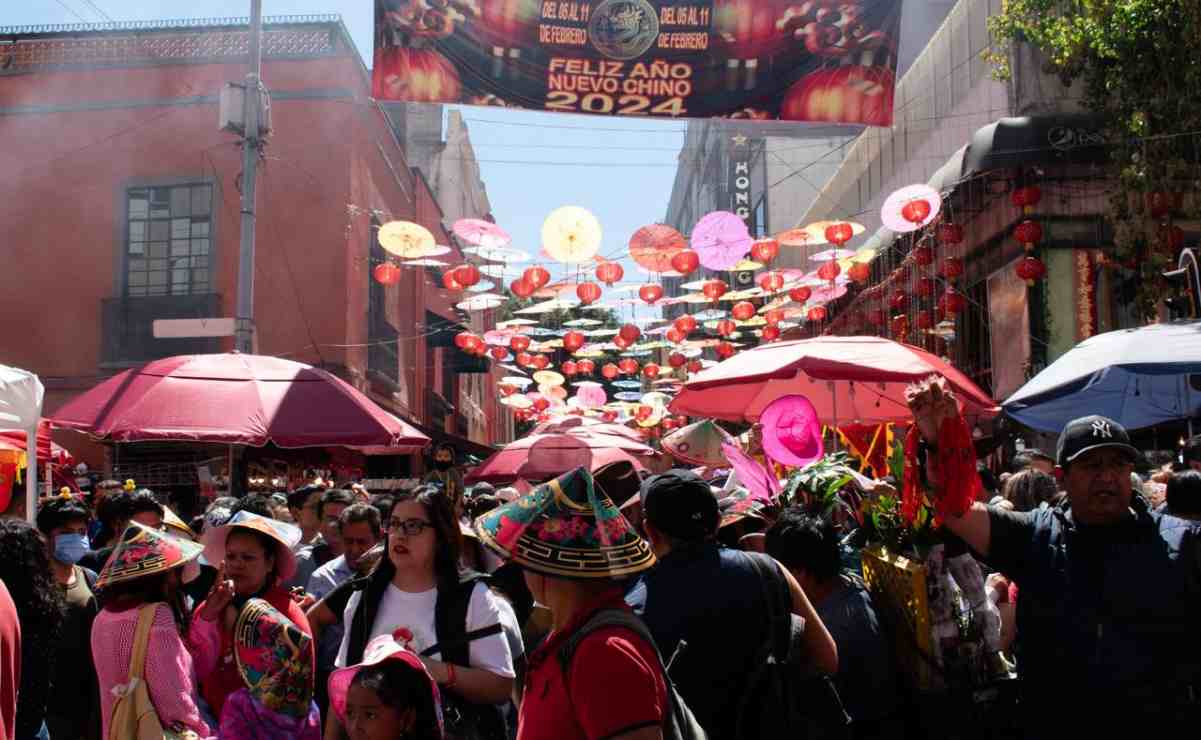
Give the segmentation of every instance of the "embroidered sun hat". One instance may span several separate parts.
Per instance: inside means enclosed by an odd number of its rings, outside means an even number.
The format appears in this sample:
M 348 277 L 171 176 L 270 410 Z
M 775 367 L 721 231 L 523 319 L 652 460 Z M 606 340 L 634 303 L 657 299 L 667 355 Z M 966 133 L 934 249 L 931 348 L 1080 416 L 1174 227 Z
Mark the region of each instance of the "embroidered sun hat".
M 772 459 L 787 466 L 802 467 L 823 456 L 823 446 L 821 426 L 816 410 L 807 397 L 800 395 L 786 395 L 778 398 L 768 405 L 760 417 L 762 428 L 762 445 L 765 453 Z
M 109 585 L 167 571 L 195 560 L 204 549 L 201 545 L 163 531 L 150 528 L 132 521 L 124 532 L 96 581 L 97 588 L 103 588 Z
M 663 449 L 679 460 L 695 466 L 725 467 L 729 465 L 722 451 L 722 444 L 735 444 L 734 437 L 710 420 L 706 419 L 683 427 L 664 437 L 661 442 Z
M 256 531 L 266 535 L 277 543 L 275 555 L 276 571 L 280 581 L 286 581 L 294 575 L 296 568 L 296 560 L 292 550 L 299 542 L 302 535 L 300 529 L 292 524 L 269 518 L 247 511 L 238 511 L 223 525 L 207 531 L 204 536 L 204 556 L 209 563 L 216 564 L 224 561 L 226 541 L 234 527 Z
M 313 667 L 311 659 L 311 638 L 285 616 L 263 599 L 254 598 L 247 601 L 239 613 L 234 632 L 234 654 L 239 674 L 253 697 L 270 710 L 292 717 L 308 716 L 313 697 Z
M 412 638 L 402 629 L 393 634 L 380 635 L 370 641 L 365 648 L 362 662 L 356 665 L 334 670 L 329 677 L 327 685 L 328 689 L 330 709 L 344 724 L 348 691 L 355 677 L 361 669 L 378 665 L 387 661 L 396 661 L 410 668 L 418 680 L 423 680 L 432 697 L 437 729 L 440 738 L 443 732 L 443 720 L 440 693 L 436 683 L 418 656 L 408 648 L 408 639 Z
M 647 542 L 641 538 L 609 497 L 595 484 L 592 474 L 584 468 L 578 468 L 540 486 L 513 502 L 485 514 L 475 521 L 474 527 L 482 542 L 507 560 L 511 560 L 532 571 L 552 576 L 586 579 L 617 578 L 646 570 L 654 564 L 655 557 Z
M 163 506 L 164 511 L 163 522 L 164 525 L 174 531 L 174 533 L 192 540 L 196 540 L 196 534 L 186 522 L 181 518 L 169 507 Z

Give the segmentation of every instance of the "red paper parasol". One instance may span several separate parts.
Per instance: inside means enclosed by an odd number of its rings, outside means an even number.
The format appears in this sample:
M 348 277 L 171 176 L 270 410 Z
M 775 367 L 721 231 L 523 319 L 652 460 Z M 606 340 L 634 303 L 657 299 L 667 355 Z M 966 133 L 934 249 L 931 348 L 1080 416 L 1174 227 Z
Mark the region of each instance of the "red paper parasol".
M 659 273 L 675 271 L 672 265 L 672 257 L 688 248 L 688 241 L 675 229 L 667 225 L 654 224 L 640 227 L 629 240 L 629 250 L 632 257 L 637 264 L 652 272 Z
M 740 261 L 750 250 L 753 241 L 750 235 L 745 222 L 735 214 L 724 211 L 716 211 L 703 216 L 692 231 L 691 246 L 698 253 L 702 266 L 712 270 L 728 270 Z

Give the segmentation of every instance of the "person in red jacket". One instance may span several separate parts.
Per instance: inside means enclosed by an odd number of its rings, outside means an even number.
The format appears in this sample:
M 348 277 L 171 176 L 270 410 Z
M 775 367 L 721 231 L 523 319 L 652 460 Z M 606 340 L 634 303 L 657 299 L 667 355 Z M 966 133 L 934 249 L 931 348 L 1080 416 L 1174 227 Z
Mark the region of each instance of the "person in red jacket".
M 312 632 L 304 612 L 282 585 L 295 572 L 296 562 L 292 549 L 300 537 L 300 530 L 293 525 L 245 511 L 236 513 L 224 526 L 206 532 L 204 557 L 211 563 L 219 563 L 217 580 L 205 601 L 198 606 L 190 626 L 188 639 L 203 697 L 216 717 L 220 717 L 226 698 L 244 686 L 234 656 L 234 630 L 241 607 L 252 598 L 261 598 L 284 615 L 303 632 L 311 637 Z M 315 656 L 310 642 L 307 653 L 315 671 Z
M 17 697 L 17 689 L 20 684 L 20 666 L 21 634 L 19 620 L 14 603 L 3 581 L 0 581 L 0 740 L 11 740 L 15 738 Z

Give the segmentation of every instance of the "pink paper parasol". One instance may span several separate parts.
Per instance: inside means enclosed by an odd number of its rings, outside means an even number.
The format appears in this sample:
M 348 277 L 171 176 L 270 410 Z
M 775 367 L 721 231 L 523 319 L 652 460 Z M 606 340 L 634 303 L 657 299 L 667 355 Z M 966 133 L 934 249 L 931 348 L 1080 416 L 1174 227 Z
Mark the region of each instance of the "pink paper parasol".
M 923 184 L 914 184 L 894 191 L 886 200 L 881 209 L 882 223 L 889 229 L 898 233 L 906 233 L 920 229 L 933 222 L 939 212 L 941 205 L 941 197 L 935 189 Z M 919 222 L 915 223 L 908 220 L 902 215 L 902 211 L 907 204 L 923 199 L 929 206 L 928 214 Z
M 832 260 L 839 260 L 849 258 L 855 256 L 858 252 L 848 249 L 827 249 L 809 256 L 809 260 L 813 262 L 826 262 Z
M 744 221 L 735 214 L 725 211 L 714 211 L 701 218 L 694 228 L 691 238 L 691 246 L 698 253 L 702 266 L 712 270 L 727 270 L 732 267 L 749 252 L 753 241 Z
M 676 254 L 688 248 L 688 242 L 675 228 L 660 224 L 652 224 L 640 228 L 634 233 L 629 242 L 629 250 L 632 257 L 637 264 L 654 273 L 662 273 L 673 272 L 671 261 Z
M 497 224 L 481 219 L 466 218 L 460 219 L 453 224 L 452 229 L 455 234 L 472 245 L 490 247 L 501 247 L 511 242 L 511 238 L 507 232 Z

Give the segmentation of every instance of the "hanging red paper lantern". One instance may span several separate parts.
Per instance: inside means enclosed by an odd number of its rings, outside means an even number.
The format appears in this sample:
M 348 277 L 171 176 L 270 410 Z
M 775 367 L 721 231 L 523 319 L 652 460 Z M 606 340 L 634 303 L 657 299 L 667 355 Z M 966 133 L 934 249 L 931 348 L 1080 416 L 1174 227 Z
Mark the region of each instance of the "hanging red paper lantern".
M 639 364 L 632 358 L 624 358 L 618 362 L 618 368 L 623 374 L 632 375 L 638 372 Z
M 727 359 L 735 354 L 735 347 L 731 344 L 727 342 L 720 342 L 715 349 L 716 353 L 723 359 Z
M 737 327 L 735 323 L 728 319 L 723 319 L 717 322 L 716 329 L 717 333 L 722 336 L 728 336 L 732 334 L 736 331 Z
M 540 370 L 544 370 L 549 366 L 550 362 L 549 357 L 543 354 L 535 354 L 532 359 L 532 366 Z
M 685 249 L 675 254 L 671 259 L 671 265 L 673 270 L 683 275 L 688 275 L 698 268 L 700 263 L 698 253 L 690 249 Z
M 640 421 L 644 421 L 648 419 L 653 415 L 654 411 L 653 407 L 641 403 L 636 409 L 635 414 L 635 418 Z
M 665 431 L 670 431 L 674 430 L 677 426 L 675 419 L 671 417 L 663 419 L 660 423 L 660 428 Z
M 550 281 L 550 274 L 546 269 L 540 266 L 532 266 L 523 272 L 522 278 L 537 290 L 545 286 Z
M 641 335 L 641 331 L 637 325 L 633 324 L 625 324 L 619 329 L 618 336 L 624 339 L 631 344 L 637 341 Z
M 606 363 L 602 368 L 601 374 L 608 380 L 613 380 L 617 378 L 620 373 L 620 370 L 616 364 L 612 363 Z
M 764 327 L 761 333 L 761 337 L 764 342 L 772 342 L 778 340 L 781 334 L 781 331 L 778 326 L 772 325 Z
M 938 229 L 938 238 L 943 244 L 951 246 L 961 244 L 964 239 L 964 230 L 961 224 L 949 222 L 943 222 Z
M 576 375 L 578 371 L 578 367 L 577 363 L 571 360 L 566 360 L 561 364 L 560 369 L 565 376 L 572 376 Z
M 661 285 L 655 284 L 642 285 L 639 289 L 639 296 L 643 301 L 649 305 L 653 305 L 663 297 L 664 291 Z
M 669 355 L 668 360 L 670 366 L 674 368 L 678 368 L 687 364 L 687 358 L 681 352 L 674 352 Z
M 1026 282 L 1028 286 L 1033 286 L 1035 282 L 1042 279 L 1046 274 L 1046 265 L 1039 259 L 1031 255 L 1027 255 L 1017 262 L 1015 270 L 1017 276 Z
M 827 317 L 827 309 L 823 306 L 814 306 L 808 310 L 807 315 L 808 320 L 814 323 L 824 321 Z
M 497 361 L 502 361 L 506 359 L 508 355 L 508 351 L 504 347 L 498 346 L 494 346 L 489 351 L 492 358 Z
M 385 262 L 376 266 L 373 271 L 373 277 L 379 283 L 386 286 L 394 285 L 399 281 L 401 274 L 400 268 L 391 262 Z
M 923 309 L 918 311 L 916 318 L 916 326 L 922 330 L 927 330 L 933 327 L 933 318 L 929 310 Z
M 619 335 L 613 338 L 613 343 L 617 348 L 621 350 L 625 350 L 629 348 L 633 343 Z
M 1028 250 L 1034 244 L 1038 243 L 1043 238 L 1043 231 L 1041 225 L 1034 221 L 1028 220 L 1024 220 L 1015 227 L 1013 234 L 1016 240 L 1020 243 L 1027 246 Z
M 528 281 L 523 278 L 518 278 L 510 283 L 510 291 L 519 298 L 524 299 L 529 298 L 535 292 L 536 288 Z
M 734 318 L 740 321 L 746 321 L 750 319 L 755 315 L 756 311 L 755 305 L 748 301 L 742 301 L 737 303 L 732 307 L 731 312 Z
M 703 294 L 712 301 L 716 301 L 728 291 L 728 285 L 723 281 L 719 279 L 714 279 L 705 282 L 702 290 Z
M 802 304 L 808 301 L 812 295 L 812 291 L 810 287 L 806 286 L 800 286 L 790 289 L 788 293 L 790 300 Z
M 519 352 L 514 359 L 519 366 L 526 367 L 530 367 L 533 363 L 533 355 L 526 352 Z
M 894 337 L 900 338 L 908 333 L 908 319 L 905 315 L 894 316 L 891 322 L 890 329 Z
M 785 320 L 786 316 L 782 309 L 771 309 L 764 314 L 764 318 L 767 324 L 767 325 L 774 326 Z
M 958 314 L 966 308 L 966 300 L 964 296 L 949 286 L 946 291 L 939 299 L 938 306 L 947 314 Z
M 624 269 L 618 262 L 608 261 L 598 265 L 595 271 L 597 279 L 609 286 L 620 281 L 624 275 Z
M 486 347 L 482 338 L 474 334 L 468 334 L 464 341 L 462 348 L 463 351 L 470 354 L 477 354 L 482 352 Z
M 654 363 L 649 363 L 642 368 L 642 373 L 643 377 L 650 380 L 654 380 L 660 374 L 660 366 Z
M 479 283 L 481 278 L 481 274 L 476 266 L 470 263 L 466 263 L 454 268 L 452 272 L 457 283 L 465 288 L 471 287 Z
M 530 337 L 520 334 L 510 337 L 509 347 L 515 352 L 523 352 L 528 349 L 531 343 Z
M 924 267 L 933 264 L 935 257 L 934 251 L 930 246 L 924 245 L 919 245 L 913 249 L 912 254 L 914 263 Z
M 897 289 L 890 298 L 889 304 L 892 309 L 898 311 L 903 311 L 907 309 L 909 301 L 909 297 L 907 293 L 902 290 Z
M 950 281 L 963 275 L 964 271 L 964 265 L 962 259 L 958 257 L 949 257 L 944 260 L 942 265 L 941 272 L 942 276 Z
M 602 290 L 598 284 L 589 281 L 578 284 L 576 288 L 576 293 L 582 305 L 588 305 L 600 299 Z
M 454 340 L 455 345 L 460 349 L 465 349 L 469 345 L 470 341 L 475 335 L 470 332 L 464 331 L 456 334 Z
M 911 223 L 916 224 L 922 223 L 931 214 L 931 205 L 927 200 L 919 198 L 908 202 L 902 207 L 901 212 L 902 218 Z
M 540 412 L 544 411 L 548 408 L 550 404 L 549 400 L 543 397 L 540 397 L 533 400 L 533 407 L 536 411 Z
M 825 228 L 824 235 L 828 242 L 841 247 L 852 239 L 854 235 L 853 228 L 851 224 L 844 222 L 840 222 L 829 225 Z
M 785 281 L 783 274 L 773 271 L 762 273 L 758 280 L 758 284 L 763 291 L 773 293 L 782 289 Z
M 690 373 L 695 373 L 700 372 L 703 368 L 703 362 L 699 359 L 694 359 L 689 362 L 687 368 Z
M 593 374 L 595 371 L 595 363 L 589 359 L 578 361 L 577 365 L 577 369 L 580 374 L 589 375 Z
M 936 288 L 936 283 L 934 279 L 929 277 L 921 277 L 916 281 L 915 290 L 915 294 L 921 298 L 929 298 L 934 295 Z
M 1183 248 L 1185 235 L 1183 230 L 1178 226 L 1174 224 L 1166 224 L 1159 227 L 1157 245 L 1161 251 L 1173 257 Z
M 684 315 L 675 319 L 672 327 L 680 331 L 686 336 L 697 328 L 697 323 L 694 317 L 690 315 Z
M 818 277 L 827 281 L 834 281 L 841 272 L 841 267 L 837 261 L 832 260 L 823 264 L 818 268 L 817 273 Z
M 604 422 L 610 423 L 616 421 L 617 417 L 617 413 L 611 410 L 603 411 L 601 417 Z
M 566 333 L 563 338 L 563 345 L 566 350 L 573 353 L 582 348 L 586 342 L 586 338 L 583 333 L 575 330 L 571 330 Z
M 444 288 L 448 290 L 457 291 L 463 290 L 465 288 L 456 280 L 455 270 L 448 270 L 442 274 L 442 283 Z
M 777 257 L 779 252 L 779 242 L 773 239 L 764 239 L 753 242 L 751 249 L 751 255 L 754 260 L 765 264 L 769 263 Z
M 1156 191 L 1147 193 L 1146 200 L 1148 211 L 1153 218 L 1164 219 L 1171 215 L 1173 211 L 1179 210 L 1183 204 L 1183 197 L 1181 193 Z
M 498 391 L 502 397 L 507 397 L 513 395 L 517 391 L 517 387 L 506 383 L 498 384 Z
M 1032 185 L 1018 188 L 1012 191 L 1011 196 L 1011 202 L 1016 207 L 1024 209 L 1031 208 L 1040 202 L 1042 196 L 1041 189 L 1037 186 Z
M 684 341 L 686 337 L 685 333 L 681 331 L 674 326 L 673 326 L 665 332 L 665 336 L 668 341 L 674 344 L 678 344 Z
M 877 326 L 881 326 L 885 323 L 886 315 L 882 309 L 878 308 L 868 309 L 865 313 L 866 320 L 871 324 Z
M 853 281 L 860 285 L 870 279 L 871 269 L 869 263 L 859 262 L 853 262 L 848 270 L 848 277 Z

